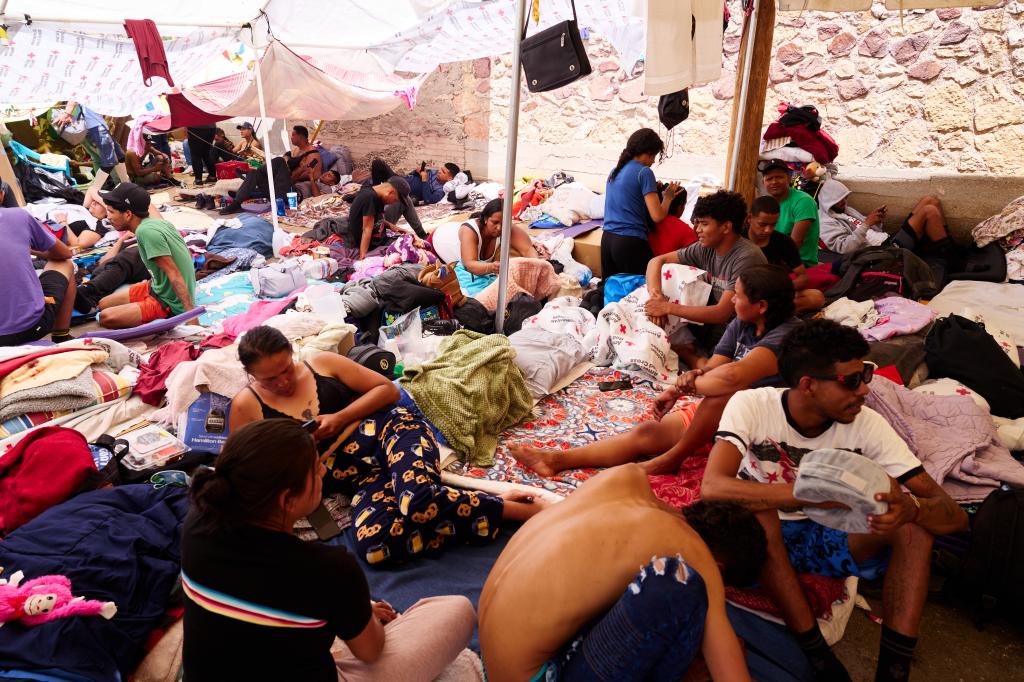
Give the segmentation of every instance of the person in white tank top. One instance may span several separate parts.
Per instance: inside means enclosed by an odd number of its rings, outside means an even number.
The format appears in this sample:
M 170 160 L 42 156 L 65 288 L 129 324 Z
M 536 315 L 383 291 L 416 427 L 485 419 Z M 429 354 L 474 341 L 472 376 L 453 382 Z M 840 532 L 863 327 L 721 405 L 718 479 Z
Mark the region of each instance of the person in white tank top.
M 500 242 L 502 219 L 502 199 L 495 199 L 486 204 L 480 215 L 462 223 L 445 223 L 434 232 L 432 239 L 433 248 L 442 260 L 449 263 L 458 262 L 455 271 L 465 295 L 472 296 L 480 292 L 496 279 L 500 265 Z M 539 257 L 530 240 L 529 233 L 513 224 L 511 234 L 511 248 L 516 256 L 532 258 Z

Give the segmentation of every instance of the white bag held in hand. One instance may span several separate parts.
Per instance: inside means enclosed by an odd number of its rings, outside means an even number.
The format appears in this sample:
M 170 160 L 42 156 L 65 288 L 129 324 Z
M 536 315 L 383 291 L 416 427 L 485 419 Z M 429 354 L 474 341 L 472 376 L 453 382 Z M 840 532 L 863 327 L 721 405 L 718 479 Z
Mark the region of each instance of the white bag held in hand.
M 797 499 L 810 502 L 837 502 L 847 505 L 850 509 L 825 509 L 807 506 L 804 511 L 808 518 L 822 525 L 850 533 L 868 533 L 872 531 L 866 517 L 886 513 L 889 507 L 888 503 L 876 501 L 873 497 L 879 493 L 887 493 L 891 490 L 889 476 L 881 466 L 864 456 L 844 450 L 825 448 L 812 451 L 802 457 L 794 487 L 794 495 Z
M 87 135 L 87 129 L 85 123 L 84 118 L 79 118 L 72 121 L 59 130 L 61 138 L 71 146 L 75 146 L 82 143 L 85 139 Z
M 306 279 L 298 262 L 291 260 L 266 265 L 250 270 L 249 278 L 257 298 L 281 298 L 306 285 Z

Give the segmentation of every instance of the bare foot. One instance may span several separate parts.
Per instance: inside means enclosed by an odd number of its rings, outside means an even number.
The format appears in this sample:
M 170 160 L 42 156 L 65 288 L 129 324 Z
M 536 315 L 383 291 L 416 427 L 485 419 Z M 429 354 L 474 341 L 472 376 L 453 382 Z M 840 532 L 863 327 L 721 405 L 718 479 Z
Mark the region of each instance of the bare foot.
M 509 451 L 512 456 L 524 466 L 538 473 L 541 477 L 550 478 L 557 474 L 560 470 L 554 467 L 551 462 L 556 453 L 551 451 L 547 451 L 518 444 L 509 445 Z

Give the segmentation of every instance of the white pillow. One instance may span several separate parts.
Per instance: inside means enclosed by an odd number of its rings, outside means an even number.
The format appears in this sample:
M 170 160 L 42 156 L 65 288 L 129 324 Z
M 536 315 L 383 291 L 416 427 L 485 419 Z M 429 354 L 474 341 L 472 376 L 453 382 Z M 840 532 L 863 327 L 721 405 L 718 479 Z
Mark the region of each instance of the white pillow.
M 951 378 L 939 378 L 941 379 L 928 380 L 911 390 L 916 392 L 940 396 L 949 396 L 964 395 L 969 396 L 980 406 L 984 408 L 988 411 L 990 407 L 986 399 L 968 387 L 957 381 Z

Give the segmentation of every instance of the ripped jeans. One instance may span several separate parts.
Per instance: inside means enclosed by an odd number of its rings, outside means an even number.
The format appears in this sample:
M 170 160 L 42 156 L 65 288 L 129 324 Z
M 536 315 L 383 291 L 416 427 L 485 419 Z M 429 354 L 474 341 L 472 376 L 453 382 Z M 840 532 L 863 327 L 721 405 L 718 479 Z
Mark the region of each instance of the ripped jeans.
M 650 680 L 678 680 L 682 678 L 701 645 L 708 602 L 704 581 L 680 556 L 652 558 L 609 611 L 582 630 L 580 634 L 562 653 L 551 659 L 534 679 L 549 682 L 573 682 L 585 680 L 612 680 L 619 682 Z

